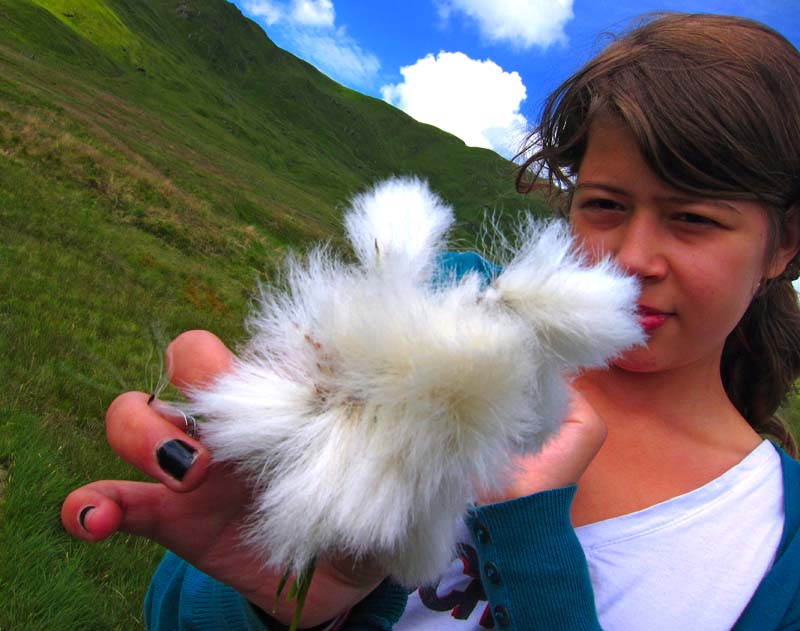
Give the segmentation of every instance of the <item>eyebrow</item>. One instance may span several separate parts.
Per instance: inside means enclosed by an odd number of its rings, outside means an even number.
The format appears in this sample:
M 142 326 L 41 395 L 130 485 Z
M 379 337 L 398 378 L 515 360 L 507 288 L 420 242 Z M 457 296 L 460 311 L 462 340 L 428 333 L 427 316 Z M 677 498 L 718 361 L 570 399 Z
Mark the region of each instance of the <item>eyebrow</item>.
M 606 184 L 602 183 L 594 182 L 588 181 L 590 182 L 580 182 L 575 185 L 575 191 L 583 188 L 596 188 L 608 191 L 620 195 L 629 196 L 629 194 L 623 189 Z
M 698 203 L 709 204 L 725 210 L 729 210 L 739 214 L 742 212 L 732 204 L 725 200 L 700 197 L 701 196 L 694 197 L 678 195 L 669 195 L 664 197 L 658 197 L 657 200 L 682 205 L 688 205 Z M 619 195 L 629 197 L 630 195 L 625 189 L 599 182 L 593 182 L 589 181 L 576 184 L 575 190 L 586 188 L 592 188 L 604 190 Z

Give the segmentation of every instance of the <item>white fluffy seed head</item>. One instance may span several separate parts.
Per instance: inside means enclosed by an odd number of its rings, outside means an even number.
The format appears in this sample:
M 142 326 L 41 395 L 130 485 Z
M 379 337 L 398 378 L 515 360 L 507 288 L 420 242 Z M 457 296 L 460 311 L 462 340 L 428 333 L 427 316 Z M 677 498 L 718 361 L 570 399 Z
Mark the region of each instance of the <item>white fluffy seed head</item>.
M 254 502 L 244 537 L 272 566 L 303 571 L 313 559 L 332 553 L 377 558 L 395 578 L 410 586 L 435 579 L 453 555 L 458 522 L 479 489 L 500 487 L 515 453 L 537 451 L 558 428 L 568 400 L 562 373 L 582 363 L 595 366 L 640 338 L 628 330 L 636 285 L 605 263 L 595 270 L 578 258 L 566 231 L 530 224 L 517 254 L 488 289 L 474 272 L 460 279 L 447 276 L 430 281 L 453 213 L 419 181 L 394 179 L 355 199 L 345 222 L 360 264 L 347 266 L 321 247 L 302 260 L 288 262 L 285 288 L 267 287 L 249 323 L 252 337 L 230 373 L 192 394 L 191 411 L 206 419 L 202 435 L 216 459 L 235 463 L 253 484 Z
M 640 289 L 636 279 L 624 273 L 607 258 L 596 264 L 589 264 L 578 250 L 565 222 L 559 221 L 544 223 L 531 219 L 522 226 L 518 241 L 521 247 L 492 284 L 496 296 L 523 318 L 542 340 L 542 350 L 549 353 L 559 363 L 562 372 L 573 372 L 579 368 L 595 368 L 605 366 L 609 360 L 625 350 L 646 341 L 636 314 L 636 302 Z
M 385 277 L 353 274 L 316 291 L 292 286 L 288 303 L 265 293 L 264 316 L 252 318 L 259 343 L 249 345 L 232 373 L 194 396 L 193 412 L 214 420 L 204 427 L 204 438 L 217 458 L 238 463 L 258 486 L 256 516 L 250 523 L 248 537 L 277 567 L 292 566 L 299 571 L 314 557 L 331 550 L 383 559 L 395 577 L 409 585 L 434 579 L 452 553 L 454 525 L 475 495 L 475 487 L 498 486 L 507 471 L 509 448 L 538 448 L 544 439 L 539 418 L 543 392 L 534 389 L 531 377 L 538 369 L 527 350 L 525 325 L 507 313 L 486 309 L 479 300 L 481 281 L 473 275 L 439 292 L 408 283 L 389 284 Z M 284 316 L 294 312 L 313 330 L 286 326 Z M 294 274 L 294 282 L 306 283 L 313 277 Z M 281 359 L 294 344 L 291 363 Z M 279 303 L 281 317 L 274 317 Z
M 347 234 L 362 265 L 366 268 L 382 267 L 400 275 L 420 281 L 431 273 L 435 260 L 435 256 L 443 246 L 443 241 L 454 220 L 453 210 L 431 191 L 426 182 L 412 177 L 395 177 L 382 182 L 365 192 L 355 196 L 344 221 Z

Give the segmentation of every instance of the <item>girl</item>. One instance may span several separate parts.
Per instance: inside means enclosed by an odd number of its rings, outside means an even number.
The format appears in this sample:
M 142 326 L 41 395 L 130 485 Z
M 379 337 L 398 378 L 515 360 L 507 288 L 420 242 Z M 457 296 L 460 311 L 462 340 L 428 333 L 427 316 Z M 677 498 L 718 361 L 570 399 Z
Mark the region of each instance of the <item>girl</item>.
M 640 320 L 649 337 L 647 346 L 627 352 L 610 368 L 576 378 L 573 407 L 561 433 L 538 455 L 528 460 L 503 497 L 487 498 L 466 517 L 464 557 L 440 585 L 410 595 L 382 578 L 382 569 L 340 558 L 318 567 L 302 624 L 358 629 L 520 629 L 800 629 L 800 469 L 792 436 L 773 416 L 800 369 L 800 313 L 792 286 L 800 238 L 800 54 L 783 37 L 756 22 L 721 16 L 670 14 L 652 18 L 617 41 L 566 82 L 549 99 L 518 182 L 522 191 L 533 187 L 532 176 L 545 172 L 567 192 L 566 217 L 590 256 L 609 255 L 641 281 Z M 119 530 L 150 537 L 172 550 L 158 570 L 145 606 L 151 628 L 278 629 L 291 615 L 293 603 L 273 604 L 277 581 L 236 544 L 247 499 L 246 487 L 223 467 L 208 468 L 209 456 L 201 443 L 183 433 L 183 420 L 157 414 L 143 393 L 126 393 L 112 403 L 107 419 L 111 447 L 160 483 L 96 482 L 73 492 L 65 501 L 61 519 L 74 536 L 97 541 Z M 192 332 L 179 337 L 167 350 L 171 373 L 178 387 L 202 382 L 227 369 L 231 354 L 210 333 Z M 766 433 L 784 449 L 762 439 Z

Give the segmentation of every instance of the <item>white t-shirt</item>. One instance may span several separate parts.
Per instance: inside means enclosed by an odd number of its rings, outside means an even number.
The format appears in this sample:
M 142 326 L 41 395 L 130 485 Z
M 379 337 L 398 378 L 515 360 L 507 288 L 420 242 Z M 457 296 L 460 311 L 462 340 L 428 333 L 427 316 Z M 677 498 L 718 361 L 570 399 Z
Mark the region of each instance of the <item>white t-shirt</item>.
M 766 440 L 737 465 L 703 487 L 640 511 L 575 529 L 586 555 L 601 626 L 607 631 L 671 631 L 687 629 L 717 631 L 730 630 L 773 563 L 784 525 L 783 484 L 779 454 Z M 422 588 L 410 595 L 408 607 L 394 631 L 468 631 L 488 628 L 489 610 L 479 579 L 479 567 L 465 527 L 461 559 L 456 560 L 436 588 Z

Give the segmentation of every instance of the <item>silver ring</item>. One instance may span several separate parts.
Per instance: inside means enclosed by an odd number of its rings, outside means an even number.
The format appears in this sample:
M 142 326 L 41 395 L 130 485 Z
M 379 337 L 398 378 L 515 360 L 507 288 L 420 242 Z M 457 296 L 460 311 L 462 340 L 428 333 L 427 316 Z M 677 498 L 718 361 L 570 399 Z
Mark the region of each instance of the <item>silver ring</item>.
M 185 424 L 185 428 L 184 430 L 187 435 L 192 438 L 196 438 L 198 433 L 198 425 L 196 419 L 191 415 L 186 414 L 185 412 L 181 411 Z

